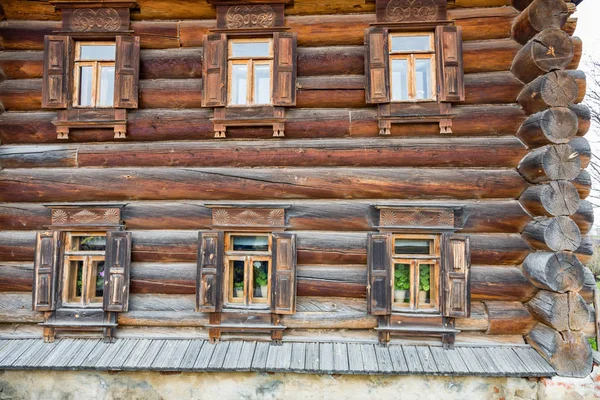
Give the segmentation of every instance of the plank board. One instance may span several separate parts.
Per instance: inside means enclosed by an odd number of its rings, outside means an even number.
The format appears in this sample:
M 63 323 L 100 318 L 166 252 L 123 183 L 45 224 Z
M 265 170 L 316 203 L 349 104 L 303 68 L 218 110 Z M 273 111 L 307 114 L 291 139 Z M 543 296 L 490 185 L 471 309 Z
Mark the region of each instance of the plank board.
M 256 346 L 255 351 L 252 362 L 251 369 L 254 370 L 259 370 L 261 371 L 265 369 L 268 355 L 269 351 L 269 343 L 263 342 L 259 342 Z
M 193 369 L 196 360 L 203 346 L 208 341 L 200 340 L 192 340 L 190 346 L 188 347 L 180 364 L 180 370 L 189 370 Z
M 309 372 L 315 372 L 319 371 L 320 362 L 319 343 L 306 343 L 306 347 L 305 370 Z
M 303 371 L 305 366 L 306 346 L 308 344 L 300 342 L 298 343 L 292 343 L 292 354 L 291 361 L 290 370 L 298 372 Z
M 409 372 L 408 366 L 405 357 L 402 346 L 396 345 L 392 345 L 388 347 L 392 363 L 393 372 L 400 373 L 405 373 Z
M 402 346 L 409 372 L 414 373 L 423 373 L 423 368 L 415 346 Z
M 243 342 L 241 350 L 237 363 L 236 370 L 241 371 L 247 371 L 251 370 L 252 362 L 257 342 Z
M 350 371 L 359 372 L 364 372 L 364 365 L 362 355 L 362 351 L 360 343 L 348 343 L 347 346 L 348 351 L 349 367 Z
M 378 345 L 374 346 L 378 364 L 379 371 L 385 373 L 391 373 L 393 370 L 393 365 L 390 354 L 389 348 L 384 346 Z
M 417 346 L 416 349 L 422 366 L 425 373 L 430 374 L 436 373 L 439 371 L 435 362 L 432 354 L 428 346 Z
M 336 372 L 347 372 L 349 369 L 348 352 L 346 343 L 333 343 L 333 351 L 334 361 L 333 370 Z
M 221 369 L 225 370 L 237 370 L 237 366 L 238 362 L 244 342 L 238 341 L 236 342 L 231 342 Z

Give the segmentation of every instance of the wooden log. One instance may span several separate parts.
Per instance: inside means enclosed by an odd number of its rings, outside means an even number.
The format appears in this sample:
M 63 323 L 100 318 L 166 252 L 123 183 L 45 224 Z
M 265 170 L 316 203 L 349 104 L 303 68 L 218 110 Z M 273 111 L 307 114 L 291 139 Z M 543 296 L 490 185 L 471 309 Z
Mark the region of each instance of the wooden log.
M 522 269 L 525 276 L 538 288 L 559 293 L 564 293 L 568 291 L 575 292 L 579 292 L 584 284 L 585 278 L 583 265 L 572 252 L 559 251 L 561 252 L 536 252 L 529 254 L 523 263 Z
M 568 108 L 564 107 L 553 107 L 530 116 L 520 127 L 516 135 L 524 144 L 531 148 L 537 148 L 546 145 L 567 143 L 578 133 L 578 119 L 576 114 Z
M 176 295 L 154 294 L 132 294 L 129 298 L 129 311 L 169 311 L 173 312 L 184 311 L 195 311 L 195 295 Z
M 545 29 L 539 33 L 529 41 L 525 45 L 517 54 L 514 59 L 510 70 L 522 83 L 528 83 L 550 71 L 564 69 L 570 64 L 574 56 L 574 48 L 573 43 L 569 35 L 560 29 Z
M 553 71 L 535 79 L 524 87 L 517 97 L 517 101 L 527 114 L 532 114 L 551 107 L 567 107 L 573 104 L 580 102 L 585 94 L 585 76 L 579 71 Z
M 455 318 L 455 325 L 456 329 L 463 331 L 487 331 L 489 324 L 489 322 L 486 308 L 483 302 L 476 301 L 471 303 L 470 307 L 471 313 L 469 318 Z
M 540 218 L 529 223 L 523 231 L 523 237 L 534 249 L 556 251 L 560 251 L 564 250 L 573 251 L 577 249 L 581 243 L 581 233 L 577 225 L 572 219 L 562 216 L 551 218 Z
M 133 294 L 154 294 L 185 295 L 195 295 L 196 291 L 196 270 L 197 268 L 195 263 L 172 263 L 168 264 L 154 263 L 146 263 L 134 262 L 131 267 L 130 286 L 130 292 Z
M 25 231 L 27 232 L 3 231 L 0 235 L 0 260 L 5 261 L 33 261 L 35 242 L 35 232 Z
M 592 357 L 591 348 L 583 332 L 573 332 L 571 331 L 559 332 L 543 324 L 538 324 L 526 337 L 527 342 L 535 349 L 555 368 L 559 376 L 570 377 L 583 378 L 589 375 L 592 370 Z
M 465 104 L 493 104 L 514 103 L 515 99 L 523 89 L 523 84 L 509 72 L 497 72 L 481 74 L 471 74 L 465 75 Z
M 591 148 L 589 143 L 587 139 L 583 137 L 576 137 L 568 143 L 579 155 L 579 158 L 581 162 L 581 168 L 586 169 L 589 165 L 591 160 L 592 154 Z
M 538 289 L 533 286 L 522 273 L 520 269 L 515 267 L 503 267 L 471 266 L 471 297 L 473 301 L 486 301 L 490 300 L 526 302 L 534 296 Z
M 586 304 L 591 304 L 594 300 L 594 294 L 597 290 L 596 285 L 596 281 L 594 275 L 588 267 L 584 267 L 584 283 L 583 287 L 579 293 L 585 300 Z M 579 254 L 577 254 L 578 259 L 583 262 L 581 259 Z M 590 239 L 588 243 L 592 243 Z
M 552 28 L 561 29 L 566 22 L 569 16 L 568 8 L 563 0 L 535 0 L 517 16 L 512 27 L 512 36 L 514 40 L 524 45 L 536 35 L 544 30 Z
M 489 325 L 486 334 L 491 335 L 525 335 L 529 333 L 532 328 L 536 325 L 536 321 L 524 305 L 520 302 L 512 302 L 504 301 L 488 302 L 484 302 L 489 319 Z
M 584 104 L 576 104 L 569 107 L 577 116 L 578 120 L 578 129 L 577 136 L 584 136 L 588 132 L 591 125 L 591 112 L 588 106 Z
M 0 168 L 21 168 L 42 167 L 46 168 L 57 167 L 77 167 L 77 148 L 72 146 L 56 145 L 26 145 L 24 146 L 4 146 L 0 147 Z
M 593 243 L 591 239 L 588 235 L 584 235 L 581 242 L 580 246 L 574 252 L 579 260 L 585 265 L 587 265 L 591 262 L 594 251 L 594 247 Z M 593 286 L 592 289 L 593 291 Z
M 592 204 L 589 201 L 583 200 L 580 204 L 579 208 L 575 214 L 571 217 L 578 227 L 582 235 L 586 235 L 590 232 L 592 227 L 594 223 L 594 212 Z
M 577 293 L 572 292 L 564 293 L 556 293 L 544 290 L 540 290 L 527 304 L 527 307 L 533 316 L 543 323 L 553 328 L 558 331 L 581 331 L 586 326 L 590 319 L 589 311 L 583 298 Z
M 535 183 L 541 183 L 556 180 L 574 180 L 581 171 L 581 161 L 577 152 L 569 144 L 561 144 L 559 145 L 546 146 L 533 150 L 522 159 L 517 168 L 520 173 L 528 182 Z
M 141 80 L 139 87 L 139 108 L 201 108 L 202 90 L 202 81 L 198 79 L 173 79 L 165 80 L 158 79 L 154 80 Z
M 471 259 L 473 264 L 486 265 L 512 265 L 522 263 L 531 250 L 529 246 L 520 235 L 512 234 L 508 235 L 502 234 L 491 234 L 487 235 L 481 234 L 476 235 L 471 235 Z
M 0 264 L 0 292 L 28 292 L 28 309 L 31 309 L 31 302 L 32 298 L 31 294 L 33 279 L 33 263 L 19 262 L 6 262 L 2 261 Z
M 563 180 L 559 181 L 554 181 L 544 184 L 531 186 L 523 193 L 519 199 L 520 204 L 533 216 L 546 216 L 550 217 L 557 216 L 568 216 L 573 214 L 578 210 L 580 203 L 579 195 L 574 185 L 568 181 Z
M 379 198 L 384 199 L 487 198 L 517 198 L 526 187 L 526 182 L 514 170 L 436 169 L 416 169 L 300 168 L 289 169 L 189 168 L 128 168 L 94 169 L 90 168 L 70 169 L 56 168 L 51 170 L 37 169 L 7 169 L 0 171 L 0 200 L 6 202 L 82 201 L 157 200 L 182 200 L 186 199 L 225 200 L 310 199 Z
M 581 170 L 577 177 L 573 181 L 573 183 L 578 192 L 580 197 L 582 200 L 587 198 L 591 192 L 592 182 L 590 174 L 585 170 Z

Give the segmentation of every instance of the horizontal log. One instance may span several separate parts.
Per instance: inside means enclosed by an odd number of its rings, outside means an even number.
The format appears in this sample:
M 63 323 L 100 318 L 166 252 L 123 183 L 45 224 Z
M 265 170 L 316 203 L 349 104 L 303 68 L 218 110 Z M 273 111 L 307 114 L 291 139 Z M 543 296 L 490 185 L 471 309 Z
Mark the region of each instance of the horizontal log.
M 10 262 L 0 261 L 0 292 L 29 292 L 29 300 L 27 308 L 31 309 L 32 298 L 31 294 L 33 278 L 33 263 L 21 262 Z M 7 255 L 3 252 L 1 256 L 11 257 L 11 255 Z M 26 261 L 31 261 L 34 259 L 30 258 Z
M 592 180 L 590 174 L 586 170 L 582 170 L 573 181 L 573 183 L 577 190 L 581 199 L 586 199 L 589 195 L 591 191 L 592 184 Z
M 568 143 L 578 155 L 581 162 L 581 168 L 585 169 L 589 166 L 592 156 L 592 152 L 590 144 L 586 138 L 582 137 L 576 137 Z
M 578 129 L 577 136 L 584 136 L 588 132 L 591 125 L 591 112 L 588 106 L 584 104 L 576 104 L 569 107 L 578 117 Z
M 535 183 L 542 183 L 555 180 L 573 180 L 577 177 L 581 170 L 581 160 L 578 153 L 569 144 L 561 144 L 557 145 L 546 146 L 533 150 L 522 159 L 517 168 L 519 172 L 528 182 Z
M 592 204 L 588 201 L 584 200 L 580 202 L 580 205 L 576 213 L 572 215 L 572 219 L 577 225 L 582 235 L 586 235 L 590 232 L 592 227 L 594 223 L 594 210 Z
M 322 168 L 318 169 L 296 168 L 285 169 L 177 168 L 127 168 L 96 169 L 88 168 L 70 169 L 56 168 L 52 169 L 5 169 L 0 172 L 0 200 L 6 202 L 82 201 L 145 200 L 176 200 L 193 199 L 216 200 L 238 200 L 242 198 L 249 200 L 329 198 L 334 199 L 353 198 L 408 199 L 413 198 L 430 199 L 451 197 L 456 199 L 479 198 L 517 198 L 527 186 L 525 182 L 515 170 L 434 169 L 392 169 Z
M 580 246 L 582 237 L 581 233 L 576 223 L 570 218 L 562 216 L 551 218 L 542 218 L 530 222 L 523 231 L 523 238 L 535 249 L 553 251 L 574 251 Z
M 584 266 L 573 253 L 564 251 L 558 252 L 536 252 L 529 254 L 523 263 L 522 268 L 524 275 L 538 288 L 555 292 L 564 293 L 568 291 L 579 292 L 583 287 L 585 280 Z
M 531 148 L 537 148 L 546 145 L 567 143 L 578 133 L 578 117 L 573 111 L 565 107 L 553 107 L 530 116 L 521 126 L 518 131 L 516 136 L 525 144 Z
M 527 279 L 522 273 L 520 269 L 515 267 L 503 267 L 471 266 L 471 295 L 473 301 L 485 301 L 489 300 L 525 302 L 532 298 L 538 290 Z
M 527 304 L 527 307 L 534 316 L 540 321 L 558 331 L 581 331 L 588 323 L 590 319 L 590 314 L 584 299 L 578 294 L 573 292 L 563 293 L 556 293 L 544 290 L 540 290 Z
M 585 76 L 579 71 L 553 71 L 537 78 L 525 86 L 518 96 L 517 101 L 527 114 L 532 114 L 551 107 L 567 107 L 577 103 L 581 102 L 585 93 Z
M 518 15 L 512 27 L 512 37 L 518 42 L 522 44 L 526 43 L 536 35 L 544 30 L 553 28 L 560 29 L 565 25 L 569 16 L 569 12 L 564 0 L 535 0 Z
M 550 217 L 557 216 L 568 216 L 574 214 L 578 209 L 580 205 L 580 199 L 576 188 L 571 182 L 563 180 L 558 181 L 554 181 L 544 184 L 531 186 L 520 196 L 519 201 L 524 208 L 533 216 L 546 216 Z
M 596 282 L 594 275 L 588 267 L 584 267 L 584 285 L 579 293 L 584 299 L 587 304 L 590 304 L 594 302 L 594 294 L 597 289 Z M 586 263 L 581 259 L 579 254 L 577 254 L 578 259 L 584 263 Z M 587 242 L 591 244 L 591 239 Z
M 489 325 L 486 334 L 493 335 L 526 335 L 536 325 L 536 321 L 525 306 L 520 302 L 510 302 L 504 301 L 488 302 L 484 302 L 489 320 Z

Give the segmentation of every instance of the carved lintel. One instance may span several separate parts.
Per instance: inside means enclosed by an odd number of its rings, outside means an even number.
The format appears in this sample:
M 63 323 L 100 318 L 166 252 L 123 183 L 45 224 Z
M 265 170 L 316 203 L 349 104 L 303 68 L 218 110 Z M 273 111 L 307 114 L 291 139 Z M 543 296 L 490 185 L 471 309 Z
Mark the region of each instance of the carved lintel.
M 265 0 L 262 4 L 239 4 L 217 5 L 217 29 L 236 30 L 272 29 L 284 26 L 284 4 L 275 4 Z
M 212 209 L 212 222 L 213 226 L 224 227 L 251 227 L 255 228 L 259 227 L 282 228 L 285 226 L 285 211 L 281 208 L 262 208 L 258 209 L 250 208 L 218 208 L 216 207 Z
M 377 22 L 402 23 L 429 22 L 446 20 L 447 16 L 446 6 L 447 0 L 377 0 L 376 8 Z
M 70 131 L 69 127 L 63 126 L 57 126 L 57 139 L 69 140 L 69 132 Z
M 391 207 L 377 206 L 380 210 L 379 221 L 379 228 L 401 228 L 424 229 L 433 229 L 454 230 L 455 222 L 455 211 L 453 208 L 433 207 Z
M 51 216 L 52 227 L 86 225 L 117 226 L 121 224 L 121 206 L 116 205 L 114 206 L 92 206 L 80 207 L 50 206 L 52 211 Z

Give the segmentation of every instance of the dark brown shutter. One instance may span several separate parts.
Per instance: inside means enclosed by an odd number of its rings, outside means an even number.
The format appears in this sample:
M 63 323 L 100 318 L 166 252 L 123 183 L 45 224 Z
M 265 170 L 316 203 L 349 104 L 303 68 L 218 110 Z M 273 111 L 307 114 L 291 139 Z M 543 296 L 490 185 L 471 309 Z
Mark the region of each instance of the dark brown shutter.
M 391 276 L 391 234 L 370 233 L 368 237 L 368 265 L 367 302 L 368 312 L 373 315 L 386 315 L 391 313 L 391 306 L 392 300 L 391 293 L 392 289 Z
M 42 108 L 66 108 L 68 103 L 69 73 L 69 57 L 70 41 L 68 36 L 45 36 L 44 41 L 44 63 L 43 74 L 42 97 Z
M 212 34 L 204 36 L 203 44 L 203 82 L 202 107 L 216 107 L 225 106 L 227 101 L 227 38 L 226 34 Z
M 296 305 L 296 235 L 284 233 L 273 234 L 273 261 L 271 281 L 272 293 L 272 297 L 271 308 L 272 312 L 279 314 L 291 314 L 295 313 Z
M 139 70 L 140 46 L 140 38 L 137 36 L 116 36 L 116 43 L 115 78 L 114 105 L 115 108 L 138 108 L 138 103 Z
M 443 257 L 444 261 L 444 302 L 443 307 L 445 316 L 450 317 L 455 317 L 466 318 L 470 316 L 470 243 L 468 237 L 448 234 L 444 234 L 442 238 L 444 253 Z
M 105 262 L 105 280 L 103 306 L 105 311 L 118 312 L 126 312 L 128 309 L 129 286 L 132 236 L 130 232 L 120 231 L 109 231 L 107 234 L 107 240 Z
M 55 309 L 56 303 L 56 287 L 59 246 L 59 232 L 39 232 L 37 235 L 34 266 L 33 303 L 33 310 L 38 311 L 51 311 Z
M 371 104 L 376 103 L 386 103 L 390 101 L 389 84 L 389 61 L 388 38 L 388 30 L 383 28 L 370 28 L 365 31 L 365 43 L 366 53 L 365 62 L 366 84 L 366 102 Z
M 199 235 L 196 292 L 196 311 L 205 312 L 213 312 L 220 311 L 222 306 L 222 287 L 224 234 L 220 231 L 213 231 L 209 232 L 201 232 Z
M 462 31 L 461 27 L 453 26 L 437 26 L 436 31 L 437 54 L 438 74 L 438 99 L 443 102 L 459 102 L 465 100 L 464 78 L 462 48 Z
M 273 105 L 278 106 L 295 106 L 296 102 L 296 55 L 297 37 L 296 33 L 284 32 L 279 32 L 274 34 L 274 45 L 273 98 Z

